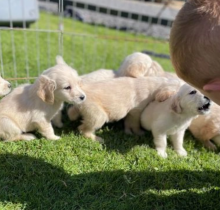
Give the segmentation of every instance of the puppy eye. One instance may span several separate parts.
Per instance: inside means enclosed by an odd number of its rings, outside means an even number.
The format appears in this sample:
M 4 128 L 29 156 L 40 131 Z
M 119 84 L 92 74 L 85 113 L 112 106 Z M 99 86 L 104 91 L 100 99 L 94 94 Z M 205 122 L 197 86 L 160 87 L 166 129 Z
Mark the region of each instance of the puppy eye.
M 192 91 L 188 94 L 191 94 L 192 95 L 197 93 L 197 91 L 195 90 Z
M 63 88 L 66 90 L 72 89 L 71 88 L 71 86 L 68 86 Z

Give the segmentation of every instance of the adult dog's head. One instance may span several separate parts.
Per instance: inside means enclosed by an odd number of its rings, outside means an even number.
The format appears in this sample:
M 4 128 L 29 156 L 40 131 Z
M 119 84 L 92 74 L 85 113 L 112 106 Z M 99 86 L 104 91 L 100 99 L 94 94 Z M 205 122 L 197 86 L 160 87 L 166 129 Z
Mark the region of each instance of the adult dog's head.
M 210 107 L 211 103 L 210 99 L 205 96 L 202 94 L 197 90 L 191 86 L 187 84 L 183 84 L 185 85 L 182 85 L 177 93 L 173 98 L 172 104 L 171 107 L 173 111 L 179 114 L 184 113 L 191 116 L 201 115 L 206 114 L 210 111 Z
M 11 85 L 8 81 L 4 80 L 0 75 L 0 97 L 7 95 L 11 90 Z
M 85 93 L 81 90 L 80 85 L 80 79 L 78 75 L 76 70 L 72 69 L 71 67 L 67 65 L 61 56 L 57 56 L 56 59 L 57 65 L 44 71 L 41 76 L 40 75 L 36 82 L 37 86 L 37 94 L 43 101 L 47 103 L 52 104 L 56 101 L 65 102 L 72 104 L 79 104 L 85 101 L 86 97 Z

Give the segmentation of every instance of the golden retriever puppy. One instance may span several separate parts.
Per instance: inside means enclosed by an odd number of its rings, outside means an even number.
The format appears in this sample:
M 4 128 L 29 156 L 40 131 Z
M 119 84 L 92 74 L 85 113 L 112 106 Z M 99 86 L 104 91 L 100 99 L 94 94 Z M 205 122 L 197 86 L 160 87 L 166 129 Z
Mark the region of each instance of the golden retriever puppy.
M 164 71 L 161 65 L 157 62 L 152 60 L 151 57 L 143 53 L 137 52 L 134 53 L 129 55 L 124 59 L 124 60 L 118 70 L 118 71 L 103 69 L 97 70 L 88 74 L 87 74 L 80 76 L 82 80 L 83 83 L 88 82 L 102 81 L 125 76 L 139 78 L 137 77 L 158 76 L 165 76 L 166 78 L 175 79 L 179 79 L 175 74 L 167 72 Z M 78 119 L 80 115 L 79 111 L 77 107 L 72 108 L 68 110 L 70 119 L 71 120 L 73 121 Z M 131 131 L 127 130 L 126 133 L 131 133 Z M 59 122 L 56 124 L 60 124 Z
M 164 70 L 158 62 L 152 60 L 151 57 L 146 54 L 140 52 L 136 52 L 129 55 L 125 58 L 117 71 L 112 70 L 108 69 L 100 69 L 90 73 L 83 75 L 80 76 L 83 82 L 92 82 L 105 80 L 125 76 L 137 78 L 139 77 L 150 76 L 160 76 L 164 74 Z
M 171 85 L 171 81 L 165 78 L 152 77 L 146 78 L 138 78 L 122 77 L 114 79 L 91 83 L 82 83 L 81 87 L 86 94 L 87 98 L 85 102 L 81 104 L 75 105 L 69 109 L 68 114 L 69 118 L 72 118 L 71 114 L 77 109 L 81 115 L 83 119 L 81 124 L 78 129 L 85 137 L 102 142 L 104 141 L 93 133 L 107 122 L 117 121 L 124 118 L 128 113 L 135 112 L 135 117 L 132 119 L 131 117 L 128 119 L 133 121 L 127 128 L 125 123 L 125 130 L 131 130 L 138 133 L 140 130 L 140 124 L 139 119 L 141 112 L 146 105 L 151 101 L 155 99 L 156 95 L 163 89 L 165 85 Z M 169 94 L 169 89 L 166 93 Z M 173 84 L 177 85 L 175 82 Z
M 117 77 L 117 75 L 116 71 L 108 69 L 101 69 L 94 71 L 90 73 L 82 75 L 80 77 L 82 83 L 86 83 L 100 81 L 105 80 L 112 79 Z M 64 106 L 62 106 L 60 110 L 58 112 L 54 117 L 52 120 L 52 124 L 57 127 L 60 128 L 64 127 L 63 126 L 62 119 L 62 110 Z M 77 120 L 80 116 L 79 109 L 78 111 L 77 107 L 75 107 L 70 110 L 71 114 L 68 116 L 71 116 L 70 120 L 75 121 L 73 120 Z
M 194 119 L 189 127 L 189 129 L 195 138 L 196 138 L 201 141 L 204 145 L 206 147 L 211 150 L 215 150 L 218 148 L 209 140 L 213 140 L 216 145 L 220 146 L 220 114 L 219 116 L 220 110 L 220 106 L 214 103 L 213 103 L 210 110 L 210 113 L 206 115 L 201 115 Z
M 7 95 L 11 90 L 11 85 L 8 81 L 4 80 L 0 75 L 0 97 Z
M 119 68 L 117 72 L 118 77 L 125 76 L 137 78 L 139 77 L 150 76 L 158 76 L 163 73 L 163 69 L 162 68 L 157 62 L 153 62 L 153 61 L 149 55 L 139 52 L 135 52 L 135 53 L 128 55 L 124 60 Z
M 82 79 L 82 83 L 94 82 L 98 81 L 109 80 L 115 78 L 124 76 L 133 77 L 142 77 L 147 75 L 152 76 L 159 74 L 161 74 L 156 72 L 163 72 L 162 68 L 159 63 L 155 62 L 153 62 L 151 58 L 147 55 L 143 53 L 137 52 L 134 53 L 126 57 L 117 71 L 112 70 L 108 69 L 100 69 L 84 75 L 81 75 L 80 78 Z M 72 121 L 77 119 L 80 115 L 79 111 L 77 107 L 72 108 L 68 110 L 70 118 Z M 52 123 L 57 127 L 62 127 L 63 124 L 61 120 L 62 115 L 60 110 L 57 115 L 53 118 Z
M 51 120 L 60 108 L 63 102 L 80 104 L 85 101 L 86 96 L 79 86 L 79 78 L 76 71 L 67 65 L 66 65 L 61 56 L 57 56 L 57 65 L 54 66 L 43 72 L 36 80 L 33 84 L 22 85 L 16 88 L 8 95 L 0 101 L 0 138 L 7 141 L 28 140 L 36 139 L 36 137 L 28 132 L 36 130 L 48 139 L 57 140 L 61 137 L 55 135 L 51 124 Z
M 219 59 L 220 51 L 220 38 L 219 40 L 220 29 L 219 25 L 220 21 L 220 5 L 219 0 L 188 0 L 179 12 L 172 27 L 170 37 L 170 46 L 171 58 L 177 75 L 187 82 L 195 87 L 212 100 L 220 105 L 220 57 Z
M 186 150 L 183 147 L 183 140 L 185 131 L 191 123 L 192 119 L 199 115 L 208 114 L 210 107 L 210 100 L 192 87 L 188 84 L 184 84 L 184 85 L 180 87 L 179 91 L 174 95 L 165 101 L 161 102 L 156 101 L 152 102 L 146 107 L 141 115 L 141 123 L 142 127 L 148 130 L 151 130 L 154 138 L 154 142 L 158 155 L 165 158 L 167 157 L 166 149 L 167 143 L 167 135 L 170 135 L 174 148 L 178 155 L 182 156 L 186 156 L 187 154 Z

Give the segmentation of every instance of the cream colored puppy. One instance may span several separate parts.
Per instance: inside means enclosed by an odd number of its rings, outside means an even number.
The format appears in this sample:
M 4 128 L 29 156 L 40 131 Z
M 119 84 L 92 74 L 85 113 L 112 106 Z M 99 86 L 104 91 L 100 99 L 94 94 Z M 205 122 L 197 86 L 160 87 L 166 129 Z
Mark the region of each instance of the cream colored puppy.
M 82 80 L 83 83 L 101 81 L 125 76 L 139 78 L 139 77 L 156 76 L 164 76 L 171 79 L 178 79 L 176 75 L 171 73 L 165 72 L 161 66 L 158 62 L 152 60 L 151 57 L 143 53 L 137 52 L 131 54 L 126 57 L 117 71 L 102 69 L 80 76 Z M 72 107 L 72 108 L 68 110 L 70 119 L 71 120 L 73 121 L 79 118 L 80 115 L 79 110 L 77 107 Z M 135 113 L 131 116 L 132 121 L 128 118 L 130 118 L 129 115 L 126 120 L 126 133 L 132 133 L 131 129 L 128 128 L 129 124 L 131 124 L 133 120 L 135 115 Z M 60 124 L 58 119 L 56 124 Z M 140 134 L 141 133 L 139 129 L 138 133 Z
M 135 77 L 133 78 L 148 76 L 148 75 L 155 76 L 155 74 L 154 70 L 156 67 L 153 70 L 152 66 L 153 62 L 151 58 L 151 57 L 146 54 L 138 52 L 135 52 L 135 53 L 128 55 L 124 60 L 119 68 L 117 72 L 117 74 L 119 77 L 124 76 Z
M 151 57 L 146 54 L 140 52 L 136 52 L 129 55 L 125 58 L 117 71 L 112 70 L 108 69 L 100 69 L 90 73 L 81 76 L 83 82 L 92 82 L 105 80 L 125 76 L 137 78 L 137 77 L 150 76 L 159 76 L 163 74 L 164 72 L 160 64 L 155 61 L 152 60 Z
M 220 146 L 220 106 L 214 103 L 213 103 L 210 110 L 210 113 L 206 115 L 199 116 L 195 119 L 194 119 L 189 127 L 189 129 L 193 135 L 193 136 L 199 140 L 203 143 L 205 147 L 212 150 L 216 150 L 218 148 L 209 140 L 213 140 L 216 145 L 219 146 Z
M 8 141 L 25 140 L 31 140 L 37 138 L 28 132 L 38 130 L 42 135 L 48 139 L 55 140 L 59 139 L 60 137 L 55 135 L 50 121 L 60 108 L 63 102 L 79 104 L 83 102 L 86 98 L 84 93 L 79 86 L 79 78 L 76 71 L 67 65 L 60 56 L 57 56 L 57 65 L 43 72 L 33 84 L 22 85 L 14 89 L 12 93 L 3 98 L 0 103 L 0 138 Z
M 11 85 L 8 81 L 4 80 L 0 75 L 0 97 L 7 95 L 11 90 Z
M 192 87 L 188 84 L 184 84 L 175 95 L 163 102 L 159 102 L 155 101 L 151 103 L 146 107 L 141 115 L 141 123 L 142 127 L 148 130 L 151 130 L 154 138 L 154 142 L 158 155 L 159 155 L 165 158 L 167 157 L 166 149 L 167 143 L 167 135 L 170 135 L 175 151 L 181 156 L 186 156 L 187 154 L 186 150 L 183 147 L 183 140 L 185 131 L 188 127 L 193 119 L 198 115 L 203 115 L 208 113 L 210 109 L 210 100 Z
M 129 128 L 124 129 L 130 129 L 133 131 L 139 132 L 140 128 L 140 122 L 139 118 L 142 111 L 146 105 L 150 102 L 155 99 L 156 95 L 160 95 L 160 90 L 164 89 L 164 85 L 170 85 L 172 82 L 165 78 L 152 77 L 146 78 L 135 78 L 123 77 L 114 79 L 91 83 L 82 83 L 82 88 L 88 97 L 84 103 L 76 105 L 70 108 L 68 112 L 68 115 L 71 120 L 72 110 L 77 109 L 81 115 L 83 119 L 82 123 L 78 129 L 84 136 L 98 141 L 103 142 L 103 140 L 95 135 L 94 132 L 108 122 L 117 121 L 125 117 L 129 113 L 135 111 L 136 114 L 132 124 Z M 131 120 L 133 118 L 128 118 Z

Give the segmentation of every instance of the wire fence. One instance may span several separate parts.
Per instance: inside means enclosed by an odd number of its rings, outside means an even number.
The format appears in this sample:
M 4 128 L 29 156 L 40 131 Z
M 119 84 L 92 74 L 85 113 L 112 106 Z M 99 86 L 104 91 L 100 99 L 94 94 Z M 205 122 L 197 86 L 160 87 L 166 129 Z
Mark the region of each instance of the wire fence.
M 5 78 L 13 81 L 16 85 L 20 83 L 30 82 L 34 79 L 44 70 L 55 64 L 55 56 L 59 54 L 63 56 L 66 62 L 81 74 L 103 68 L 108 69 L 118 69 L 120 64 L 126 56 L 136 51 L 146 52 L 152 56 L 155 60 L 159 61 L 165 70 L 172 71 L 172 66 L 169 59 L 169 49 L 168 42 L 170 29 L 173 21 L 178 11 L 183 5 L 184 1 L 160 0 L 151 1 L 117 0 L 16 0 L 0 0 L 0 61 L 1 75 Z

